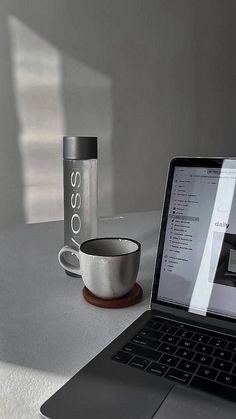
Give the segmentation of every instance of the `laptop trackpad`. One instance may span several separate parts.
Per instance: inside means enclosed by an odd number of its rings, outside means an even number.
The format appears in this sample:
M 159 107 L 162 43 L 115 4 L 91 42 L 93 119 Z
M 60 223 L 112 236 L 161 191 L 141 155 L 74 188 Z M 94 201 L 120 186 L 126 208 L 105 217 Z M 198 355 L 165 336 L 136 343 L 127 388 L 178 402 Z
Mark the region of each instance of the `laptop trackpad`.
M 174 386 L 163 403 L 152 418 L 153 419 L 200 419 L 210 419 L 208 418 L 220 419 L 224 418 L 231 419 L 235 419 L 235 404 L 223 399 L 218 398 L 207 393 L 199 392 L 188 387 Z

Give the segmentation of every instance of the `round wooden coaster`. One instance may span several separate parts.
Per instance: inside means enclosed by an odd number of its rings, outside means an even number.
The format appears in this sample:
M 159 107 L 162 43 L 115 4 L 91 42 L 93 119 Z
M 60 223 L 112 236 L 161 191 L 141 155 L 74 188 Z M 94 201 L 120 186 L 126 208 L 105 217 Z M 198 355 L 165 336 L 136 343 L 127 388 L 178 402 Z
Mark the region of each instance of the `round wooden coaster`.
M 115 299 L 102 299 L 98 297 L 97 297 L 93 294 L 85 287 L 83 289 L 83 296 L 87 302 L 93 305 L 103 308 L 122 308 L 131 306 L 136 304 L 141 301 L 143 294 L 143 292 L 141 287 L 137 282 L 130 291 L 125 295 L 119 298 Z

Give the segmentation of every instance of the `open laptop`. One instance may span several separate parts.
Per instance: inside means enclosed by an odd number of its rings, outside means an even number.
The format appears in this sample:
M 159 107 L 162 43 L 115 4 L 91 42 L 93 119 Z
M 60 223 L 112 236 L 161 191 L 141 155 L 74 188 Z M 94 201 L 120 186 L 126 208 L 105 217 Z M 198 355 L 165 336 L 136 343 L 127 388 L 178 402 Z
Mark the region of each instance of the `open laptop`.
M 95 358 L 72 378 L 41 407 L 43 417 L 57 419 L 93 418 L 100 419 L 110 418 L 117 419 L 183 419 L 236 418 L 236 236 L 236 160 L 216 158 L 174 158 L 170 164 L 166 189 L 150 308 Z

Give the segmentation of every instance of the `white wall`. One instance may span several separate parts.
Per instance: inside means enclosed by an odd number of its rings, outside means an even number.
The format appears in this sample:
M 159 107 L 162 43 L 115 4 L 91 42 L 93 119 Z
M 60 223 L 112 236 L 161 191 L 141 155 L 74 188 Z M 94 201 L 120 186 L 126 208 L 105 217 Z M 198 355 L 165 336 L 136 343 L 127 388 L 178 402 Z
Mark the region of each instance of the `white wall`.
M 11 227 L 18 223 L 44 221 L 62 218 L 62 180 L 61 139 L 64 134 L 75 135 L 97 135 L 99 139 L 99 215 L 157 209 L 161 207 L 168 161 L 173 155 L 236 155 L 235 141 L 236 123 L 234 116 L 236 85 L 235 75 L 236 3 L 232 0 L 69 0 L 65 1 L 47 0 L 2 0 L 0 4 L 0 178 L 0 229 Z
M 235 23 L 236 15 L 236 2 L 233 0 L 220 1 L 208 0 L 206 1 L 196 1 L 195 6 L 195 26 L 196 70 L 196 93 L 197 115 L 197 147 L 196 152 L 203 155 L 228 156 L 236 156 L 236 57 L 236 27 Z

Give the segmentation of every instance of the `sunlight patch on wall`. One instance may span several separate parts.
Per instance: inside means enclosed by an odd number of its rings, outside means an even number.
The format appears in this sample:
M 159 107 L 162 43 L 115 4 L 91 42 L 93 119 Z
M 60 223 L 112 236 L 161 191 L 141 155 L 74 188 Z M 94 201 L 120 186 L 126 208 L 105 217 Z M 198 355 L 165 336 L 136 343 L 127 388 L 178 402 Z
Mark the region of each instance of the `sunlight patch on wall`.
M 112 83 L 109 77 L 75 58 L 61 52 L 23 23 L 16 18 L 11 16 L 9 22 L 12 50 L 12 62 L 15 98 L 20 128 L 19 137 L 19 146 L 21 154 L 23 171 L 24 199 L 25 218 L 27 223 L 57 220 L 63 218 L 63 182 L 62 135 L 97 136 L 99 141 L 98 146 L 98 169 L 99 215 L 109 215 L 113 213 L 113 192 L 112 125 Z
M 11 39 L 12 66 L 16 106 L 20 126 L 19 141 L 22 162 L 24 193 L 24 207 L 26 223 L 30 223 L 62 219 L 63 215 L 61 139 L 64 132 L 64 121 L 61 88 L 61 59 L 59 51 L 15 17 L 10 16 L 8 20 Z

